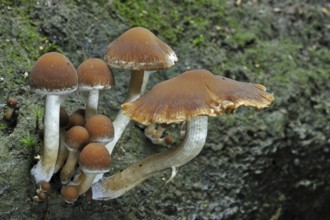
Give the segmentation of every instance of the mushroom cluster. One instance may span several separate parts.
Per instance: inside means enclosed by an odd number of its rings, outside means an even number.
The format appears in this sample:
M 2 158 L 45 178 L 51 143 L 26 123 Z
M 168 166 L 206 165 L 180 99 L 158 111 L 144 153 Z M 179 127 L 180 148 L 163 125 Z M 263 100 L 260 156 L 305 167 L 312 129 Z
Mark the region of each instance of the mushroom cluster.
M 144 94 L 145 89 L 150 75 L 154 71 L 167 69 L 174 65 L 178 59 L 174 51 L 166 44 L 145 28 L 137 27 L 128 30 L 108 45 L 104 60 L 97 58 L 90 58 L 81 63 L 76 70 L 72 63 L 62 54 L 55 52 L 47 53 L 40 57 L 33 67 L 30 73 L 30 86 L 35 92 L 46 96 L 44 122 L 40 161 L 32 168 L 31 172 L 39 188 L 37 192 L 38 201 L 46 199 L 49 188 L 49 182 L 54 174 L 58 173 L 63 186 L 61 192 L 63 199 L 70 204 L 75 201 L 90 189 L 94 200 L 104 200 L 117 198 L 156 173 L 168 168 L 172 168 L 172 174 L 168 181 L 172 180 L 177 173 L 177 168 L 189 162 L 200 153 L 206 141 L 207 133 L 208 117 L 213 117 L 226 113 L 234 113 L 239 106 L 253 107 L 257 109 L 268 107 L 274 100 L 274 96 L 267 92 L 263 85 L 236 81 L 228 78 L 216 75 L 204 69 L 189 70 L 171 79 L 161 82 Z M 127 125 L 132 120 L 145 127 L 144 134 L 153 144 L 173 144 L 173 138 L 168 135 L 164 135 L 169 124 L 184 123 L 184 138 L 180 144 L 168 150 L 147 157 L 125 168 L 120 172 L 109 176 L 103 177 L 110 169 L 112 152 Z M 114 86 L 115 82 L 111 68 L 119 68 L 131 70 L 131 77 L 127 90 L 127 94 L 116 117 L 113 121 L 108 117 L 98 112 L 99 90 L 108 90 Z M 66 113 L 62 105 L 65 98 L 77 90 L 86 95 L 86 103 L 85 108 L 76 110 L 71 114 Z

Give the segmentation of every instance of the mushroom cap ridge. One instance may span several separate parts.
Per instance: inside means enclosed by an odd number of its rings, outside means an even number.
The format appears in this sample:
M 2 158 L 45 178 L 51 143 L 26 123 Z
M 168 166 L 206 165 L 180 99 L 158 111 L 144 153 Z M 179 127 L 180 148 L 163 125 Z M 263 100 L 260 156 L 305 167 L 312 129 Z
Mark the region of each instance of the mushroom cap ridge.
M 187 71 L 178 76 L 160 83 L 155 86 L 143 96 L 133 102 L 125 103 L 122 106 L 124 113 L 132 119 L 142 124 L 147 125 L 153 123 L 174 123 L 184 121 L 200 115 L 215 116 L 220 115 L 225 112 L 234 112 L 240 105 L 245 106 L 254 107 L 258 109 L 269 106 L 274 99 L 272 94 L 265 92 L 266 88 L 259 84 L 240 82 L 221 76 L 217 76 L 206 70 L 201 69 Z
M 56 94 L 60 95 L 70 93 L 76 90 L 77 88 L 78 79 L 76 70 L 71 62 L 63 55 L 59 53 L 55 52 L 50 52 L 41 56 L 37 61 L 32 68 L 30 72 L 29 81 L 30 87 L 38 93 L 43 94 Z
M 108 45 L 107 52 L 105 58 L 106 62 L 112 67 L 128 69 L 139 70 L 155 70 L 166 69 L 174 65 L 178 59 L 175 53 L 167 44 L 162 41 L 151 32 L 147 29 L 142 27 L 136 27 L 130 29 L 124 33 Z

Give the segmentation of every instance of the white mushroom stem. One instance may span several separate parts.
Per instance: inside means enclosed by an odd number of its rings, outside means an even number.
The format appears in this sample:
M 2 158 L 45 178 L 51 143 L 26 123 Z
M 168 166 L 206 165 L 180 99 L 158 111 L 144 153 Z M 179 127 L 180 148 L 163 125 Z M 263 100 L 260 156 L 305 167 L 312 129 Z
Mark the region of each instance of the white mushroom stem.
M 141 94 L 144 94 L 146 90 L 147 84 L 149 80 L 150 75 L 156 71 L 145 71 L 144 73 L 142 86 L 141 87 Z
M 140 183 L 158 172 L 168 168 L 172 168 L 172 172 L 175 172 L 177 167 L 179 167 L 187 163 L 199 154 L 203 147 L 207 136 L 207 126 L 208 116 L 199 116 L 192 119 L 187 122 L 187 130 L 185 138 L 182 144 L 177 147 L 167 151 L 155 154 L 135 163 L 122 171 L 112 176 L 105 178 L 101 181 L 92 185 L 93 199 L 96 200 L 105 200 L 117 198 L 136 186 Z M 171 179 L 176 175 L 172 173 Z
M 117 114 L 117 115 L 113 122 L 114 130 L 114 137 L 112 141 L 105 145 L 105 146 L 110 154 L 111 155 L 114 148 L 116 144 L 120 138 L 129 122 L 130 122 L 130 118 L 125 115 L 121 109 Z
M 92 89 L 94 90 L 90 90 L 88 94 L 86 106 L 85 115 L 85 119 L 88 120 L 89 118 L 97 113 L 98 102 L 99 98 L 99 90 L 97 89 Z
M 61 101 L 62 99 L 57 95 L 47 95 L 45 107 L 44 124 L 44 145 L 41 157 L 39 162 L 32 168 L 31 173 L 34 177 L 36 182 L 38 183 L 42 181 L 49 182 L 52 176 L 57 158 L 59 146 L 59 114 Z
M 113 122 L 114 129 L 114 137 L 112 141 L 105 145 L 108 150 L 109 153 L 111 154 L 116 144 L 120 138 L 124 131 L 130 121 L 130 118 L 125 115 L 121 109 L 117 114 L 117 115 Z M 139 98 L 141 94 L 141 87 L 143 83 L 144 75 L 144 70 L 133 70 L 130 81 L 129 86 L 129 88 L 125 99 L 124 102 L 130 102 L 135 100 Z

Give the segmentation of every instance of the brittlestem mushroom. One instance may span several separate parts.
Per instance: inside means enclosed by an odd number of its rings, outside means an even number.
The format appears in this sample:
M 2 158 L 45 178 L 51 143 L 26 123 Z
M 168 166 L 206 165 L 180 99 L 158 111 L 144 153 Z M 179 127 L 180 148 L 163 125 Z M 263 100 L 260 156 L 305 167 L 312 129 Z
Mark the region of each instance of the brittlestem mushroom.
M 51 179 L 54 169 L 57 157 L 59 146 L 59 116 L 60 106 L 64 95 L 74 92 L 77 88 L 78 77 L 77 76 L 76 70 L 70 61 L 63 55 L 56 52 L 50 52 L 41 56 L 33 66 L 29 78 L 29 82 L 31 89 L 40 94 L 46 95 L 44 122 L 44 145 L 40 161 L 32 168 L 31 172 L 37 183 L 43 181 L 47 182 Z
M 172 168 L 172 172 L 171 179 L 175 176 L 177 167 L 184 165 L 198 155 L 204 145 L 207 134 L 207 124 L 208 116 L 215 116 L 220 115 L 225 112 L 233 113 L 240 106 L 248 106 L 258 108 L 256 109 L 264 108 L 270 105 L 274 99 L 273 95 L 265 92 L 265 87 L 259 84 L 245 83 L 214 75 L 210 72 L 205 70 L 192 70 L 186 72 L 175 78 L 160 83 L 140 98 L 133 102 L 123 104 L 122 107 L 124 112 L 135 121 L 145 125 L 155 123 L 159 124 L 164 123 L 174 123 L 186 121 L 186 131 L 184 141 L 178 146 L 173 149 L 156 154 L 137 162 L 120 172 L 112 176 L 105 178 L 100 183 L 95 183 L 92 187 L 93 195 L 93 199 L 98 200 L 112 199 L 120 196 L 154 174 L 164 169 Z
M 86 120 L 97 113 L 98 102 L 99 98 L 99 90 L 110 89 L 114 84 L 114 80 L 112 72 L 108 66 L 103 60 L 96 58 L 90 58 L 81 63 L 77 70 L 78 78 L 78 90 L 83 91 L 88 91 L 88 96 L 86 106 L 85 116 Z
M 178 59 L 174 51 L 165 43 L 158 38 L 151 32 L 147 29 L 142 27 L 134 27 L 125 32 L 111 43 L 109 44 L 105 58 L 106 62 L 112 67 L 132 70 L 131 76 L 125 102 L 133 101 L 139 97 L 143 91 L 147 80 L 147 76 L 144 80 L 144 72 L 147 71 L 166 69 L 174 65 Z M 116 144 L 130 120 L 127 116 L 126 117 L 120 109 L 113 123 L 115 128 L 115 133 L 114 140 L 108 144 L 106 146 L 110 153 L 112 152 Z
M 92 184 L 94 180 L 94 179 L 98 174 L 108 172 L 110 169 L 111 161 L 111 157 L 107 150 L 103 144 L 95 143 L 91 143 L 84 147 L 79 156 L 79 162 L 80 168 L 83 173 L 82 175 L 79 175 L 81 178 L 78 183 L 79 195 L 83 194 L 89 189 Z
M 83 148 L 85 146 L 89 143 L 89 134 L 86 128 L 85 128 L 81 126 L 74 126 L 67 131 L 65 135 L 64 142 L 66 148 L 68 149 L 69 153 L 64 166 L 63 167 L 60 173 L 60 177 L 62 184 L 67 184 L 70 180 L 74 172 L 79 155 L 80 152 Z

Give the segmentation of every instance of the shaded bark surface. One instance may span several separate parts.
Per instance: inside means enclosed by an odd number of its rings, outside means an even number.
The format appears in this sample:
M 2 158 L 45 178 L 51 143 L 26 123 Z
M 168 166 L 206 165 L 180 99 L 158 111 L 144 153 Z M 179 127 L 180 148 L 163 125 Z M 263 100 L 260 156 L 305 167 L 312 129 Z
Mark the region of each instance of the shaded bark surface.
M 38 106 L 43 106 L 43 98 L 29 91 L 28 82 L 24 75 L 31 68 L 37 57 L 47 51 L 56 50 L 62 52 L 77 66 L 84 60 L 91 57 L 102 58 L 109 43 L 132 25 L 127 18 L 113 11 L 111 2 L 101 1 L 94 3 L 83 1 L 52 1 L 51 5 L 35 2 L 29 4 L 1 3 L 0 26 L 0 69 L 0 107 L 4 113 L 7 108 L 5 103 L 8 96 L 15 96 L 21 105 L 18 123 L 11 124 L 1 119 L 0 136 L 0 219 L 110 219 L 300 219 L 330 219 L 328 206 L 330 199 L 329 171 L 330 167 L 330 99 L 329 95 L 330 67 L 330 5 L 325 1 L 307 1 L 247 1 L 238 5 L 228 1 L 212 3 L 217 9 L 205 7 L 191 14 L 181 15 L 184 21 L 188 15 L 192 17 L 190 23 L 182 24 L 186 32 L 172 43 L 170 38 L 163 39 L 175 50 L 180 60 L 175 67 L 152 75 L 148 89 L 156 83 L 174 76 L 188 69 L 205 68 L 217 74 L 239 80 L 264 84 L 270 92 L 274 93 L 276 101 L 268 110 L 239 109 L 235 115 L 227 115 L 209 119 L 209 132 L 206 145 L 199 156 L 181 168 L 173 181 L 165 185 L 171 170 L 156 175 L 118 199 L 107 201 L 90 201 L 84 196 L 73 204 L 66 204 L 60 196 L 60 182 L 56 174 L 51 182 L 52 188 L 47 200 L 43 202 L 33 201 L 36 187 L 29 170 L 36 162 L 35 156 L 39 153 L 39 144 L 28 147 L 23 143 L 28 134 L 37 141 L 37 125 L 43 125 L 35 112 Z M 140 128 L 130 122 L 113 154 L 113 167 L 109 175 L 148 155 L 167 149 L 170 146 L 155 146 L 146 140 Z M 113 69 L 117 88 L 101 93 L 99 111 L 114 118 L 125 95 L 129 78 L 128 71 Z M 63 105 L 70 113 L 85 104 L 79 94 L 72 94 Z M 210 23 L 198 23 L 198 18 L 207 18 Z M 161 36 L 163 31 L 147 27 Z M 188 0 L 178 4 L 187 4 L 187 8 L 192 7 Z M 148 11 L 150 16 L 157 12 Z

